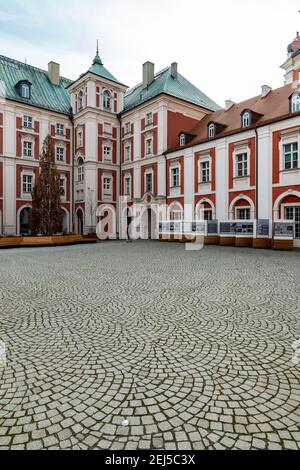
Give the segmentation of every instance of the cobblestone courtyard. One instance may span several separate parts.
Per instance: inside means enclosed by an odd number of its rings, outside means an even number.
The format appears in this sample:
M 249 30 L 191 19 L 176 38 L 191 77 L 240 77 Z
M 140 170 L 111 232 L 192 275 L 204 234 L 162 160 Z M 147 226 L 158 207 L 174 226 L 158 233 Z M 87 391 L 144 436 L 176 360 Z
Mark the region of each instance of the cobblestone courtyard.
M 300 449 L 300 367 L 293 364 L 293 343 L 300 338 L 300 254 L 215 247 L 208 247 L 199 253 L 186 253 L 182 245 L 139 242 L 134 244 L 110 242 L 102 244 L 67 248 L 15 250 L 0 251 L 0 339 L 6 343 L 7 366 L 0 368 L 0 449 L 14 448 L 19 449 L 167 449 Z M 121 426 L 124 420 L 129 420 L 129 426 Z

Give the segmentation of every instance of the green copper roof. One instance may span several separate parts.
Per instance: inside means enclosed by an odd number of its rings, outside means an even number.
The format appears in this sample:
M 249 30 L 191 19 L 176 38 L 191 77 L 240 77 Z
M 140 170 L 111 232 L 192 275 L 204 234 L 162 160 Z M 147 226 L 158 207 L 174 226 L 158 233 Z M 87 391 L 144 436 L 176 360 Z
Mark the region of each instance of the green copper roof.
M 10 99 L 19 102 L 64 114 L 71 115 L 71 105 L 69 92 L 65 89 L 73 82 L 65 78 L 60 77 L 60 85 L 56 86 L 49 81 L 48 72 L 12 59 L 0 55 L 0 83 L 3 82 L 2 86 L 0 86 L 1 94 L 4 94 L 4 98 Z M 16 86 L 19 82 L 26 80 L 31 83 L 31 95 L 30 99 L 24 99 L 20 95 Z
M 147 87 L 144 87 L 142 83 L 136 87 L 129 90 L 125 96 L 125 104 L 124 111 L 131 109 L 146 101 L 164 93 L 205 108 L 212 111 L 220 109 L 218 105 L 191 83 L 180 74 L 178 73 L 176 79 L 171 76 L 171 67 L 168 67 L 155 75 L 154 81 Z

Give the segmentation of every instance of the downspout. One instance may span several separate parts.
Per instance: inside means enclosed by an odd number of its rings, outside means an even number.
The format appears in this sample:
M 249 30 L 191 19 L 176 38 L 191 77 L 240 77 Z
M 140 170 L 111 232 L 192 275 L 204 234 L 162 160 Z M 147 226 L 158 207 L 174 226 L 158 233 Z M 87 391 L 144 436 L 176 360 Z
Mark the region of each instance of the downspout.
M 71 204 L 72 210 L 72 233 L 75 233 L 75 134 L 74 123 L 74 119 L 73 112 L 71 116 L 72 130 L 72 200 Z
M 120 218 L 121 212 L 120 208 L 122 191 L 122 127 L 121 114 L 118 115 L 119 125 L 119 131 L 120 135 L 119 140 L 119 156 L 120 160 L 119 169 L 120 173 L 119 178 L 119 186 L 120 184 L 119 191 L 119 205 L 118 202 L 118 197 L 117 200 L 117 207 L 119 207 L 119 214 L 118 233 L 118 237 L 120 240 L 120 225 L 121 221 Z
M 257 128 L 255 128 L 256 140 L 256 203 L 255 207 L 256 213 L 256 220 L 258 220 L 259 216 L 259 203 L 258 192 L 259 174 L 259 170 L 258 166 L 259 162 L 258 155 L 258 147 L 259 149 L 258 142 L 258 132 Z

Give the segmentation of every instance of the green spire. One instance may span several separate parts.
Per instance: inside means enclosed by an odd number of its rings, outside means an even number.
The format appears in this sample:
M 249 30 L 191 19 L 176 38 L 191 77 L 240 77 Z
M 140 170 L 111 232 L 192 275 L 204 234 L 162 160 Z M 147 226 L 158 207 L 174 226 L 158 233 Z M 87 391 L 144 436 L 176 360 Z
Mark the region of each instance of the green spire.
M 98 64 L 103 65 L 103 63 L 99 54 L 99 42 L 97 39 L 97 48 L 96 55 L 93 62 L 93 65 Z

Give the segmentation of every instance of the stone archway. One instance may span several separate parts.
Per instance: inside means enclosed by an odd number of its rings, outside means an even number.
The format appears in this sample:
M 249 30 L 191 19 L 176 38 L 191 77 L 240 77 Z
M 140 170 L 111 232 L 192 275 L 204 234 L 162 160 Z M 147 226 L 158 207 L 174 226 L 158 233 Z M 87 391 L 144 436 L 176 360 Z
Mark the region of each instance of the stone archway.
M 19 213 L 18 221 L 19 225 L 19 234 L 22 235 L 29 235 L 31 234 L 30 223 L 30 218 L 32 209 L 28 206 L 26 206 L 21 209 Z

